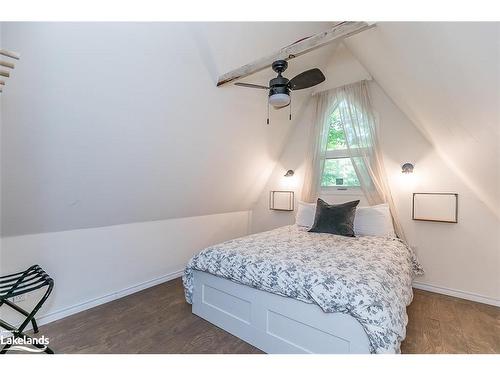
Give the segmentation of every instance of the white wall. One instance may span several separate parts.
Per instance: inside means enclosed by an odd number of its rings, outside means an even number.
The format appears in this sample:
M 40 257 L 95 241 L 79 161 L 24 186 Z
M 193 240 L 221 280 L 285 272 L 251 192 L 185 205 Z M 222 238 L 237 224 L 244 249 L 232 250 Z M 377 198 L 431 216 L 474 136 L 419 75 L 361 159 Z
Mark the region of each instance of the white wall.
M 215 89 L 215 76 L 309 34 L 326 28 L 325 24 L 259 24 L 258 28 L 247 24 L 153 24 L 84 24 L 2 23 L 1 46 L 21 52 L 22 57 L 1 99 L 2 233 L 0 256 L 0 275 L 38 262 L 57 280 L 54 295 L 42 313 L 49 320 L 178 275 L 190 255 L 207 245 L 246 234 L 250 219 L 253 232 L 293 222 L 293 214 L 268 211 L 268 190 L 294 185 L 298 191 L 312 109 L 306 105 L 310 90 L 294 95 L 294 121 L 288 123 L 286 111 L 272 111 L 272 126 L 265 126 L 265 96 L 259 91 L 231 87 Z M 494 221 L 480 199 L 447 166 L 406 115 L 404 115 L 374 82 L 371 86 L 375 107 L 381 117 L 386 161 L 403 225 L 427 272 L 422 282 L 496 300 L 500 299 L 498 221 Z M 414 190 L 457 191 L 460 195 L 459 224 L 416 223 L 409 219 L 410 193 Z M 371 75 L 342 48 L 325 71 L 328 79 L 322 88 L 348 83 Z M 331 52 L 321 50 L 292 61 L 288 76 L 311 67 L 324 65 L 322 58 Z M 400 181 L 400 163 L 407 160 L 416 161 L 415 187 Z M 266 83 L 266 72 L 261 72 L 246 81 Z M 290 168 L 297 171 L 295 179 L 283 180 L 281 176 Z M 255 203 L 252 215 L 246 211 Z
M 215 84 L 219 75 L 308 35 L 326 29 L 327 23 L 5 23 L 2 27 L 2 45 L 22 54 L 1 99 L 2 113 L 1 174 L 2 196 L 1 229 L 4 236 L 56 231 L 246 210 L 253 204 L 274 166 L 290 127 L 287 110 L 271 112 L 271 126 L 266 125 L 267 95 L 265 91 L 228 86 L 217 88 Z M 327 48 L 294 59 L 286 73 L 291 77 L 298 72 L 317 65 Z M 246 80 L 265 84 L 276 74 L 269 68 Z M 300 105 L 308 90 L 294 94 L 294 107 Z
M 395 200 L 409 244 L 414 248 L 426 271 L 425 276 L 417 278 L 417 286 L 427 289 L 493 304 L 500 304 L 500 243 L 498 231 L 500 221 L 484 202 L 446 163 L 435 149 L 408 119 L 383 92 L 378 85 L 372 84 L 372 95 L 374 106 L 381 115 L 382 127 L 381 135 L 384 158 Z M 458 213 L 458 224 L 411 221 L 411 196 L 413 192 L 451 192 L 459 194 Z M 411 177 L 401 174 L 401 163 L 407 160 L 414 161 L 416 170 Z
M 190 257 L 204 247 L 248 234 L 250 211 L 237 212 L 204 216 L 137 223 L 95 228 L 9 237 L 2 238 L 0 253 L 0 274 L 6 274 L 22 270 L 33 264 L 40 264 L 55 280 L 55 287 L 52 295 L 38 315 L 42 324 L 91 307 L 173 278 L 179 277 Z M 8 309 L 1 307 L 0 314 L 8 321 L 16 321 L 19 317 Z M 33 291 L 21 305 L 33 306 L 39 293 Z
M 415 249 L 426 271 L 425 275 L 417 279 L 419 287 L 493 304 L 500 304 L 500 243 L 498 231 L 500 224 L 495 215 L 453 171 L 417 128 L 383 91 L 376 81 L 371 81 L 370 88 L 373 105 L 379 117 L 381 142 L 392 191 L 409 244 Z M 296 169 L 294 189 L 299 198 L 303 175 L 303 164 L 308 140 L 307 127 L 313 119 L 313 105 L 307 108 L 303 123 L 298 122 L 276 167 L 253 211 L 252 220 L 252 231 L 260 231 L 292 223 L 295 213 L 269 211 L 267 199 L 270 190 L 282 188 L 285 180 L 282 176 L 287 169 Z M 411 197 L 413 192 L 455 192 L 459 194 L 459 224 L 454 224 L 411 221 Z M 326 87 L 332 87 L 369 77 L 369 75 L 347 49 L 340 47 L 329 64 Z M 406 161 L 415 162 L 415 173 L 409 177 L 401 174 L 401 164 Z M 338 202 L 360 198 L 356 196 L 337 195 L 324 197 L 329 201 Z
M 376 28 L 357 35 L 346 41 L 347 46 L 403 112 L 423 133 L 448 166 L 496 216 L 500 216 L 500 26 L 498 22 L 389 22 L 378 24 Z
M 325 29 L 328 23 L 0 23 L 2 47 L 20 52 L 21 57 L 0 100 L 1 122 L 1 213 L 0 274 L 17 271 L 37 262 L 54 277 L 56 285 L 53 295 L 41 314 L 48 321 L 177 276 L 191 255 L 209 245 L 248 233 L 249 209 L 258 196 L 275 164 L 294 121 L 288 121 L 288 111 L 271 111 L 271 126 L 266 125 L 267 95 L 265 91 L 226 86 L 218 89 L 215 84 L 219 75 L 302 38 Z M 330 50 L 326 48 L 293 60 L 286 74 L 289 78 L 324 61 Z M 269 69 L 252 76 L 247 81 L 264 84 L 276 74 Z M 299 108 L 309 90 L 294 94 L 294 107 Z M 34 295 L 26 303 L 34 302 Z
M 269 190 L 293 190 L 295 195 L 295 207 L 300 198 L 300 194 L 304 175 L 304 159 L 308 147 L 309 131 L 314 120 L 314 107 L 311 95 L 303 104 L 295 121 L 293 130 L 286 140 L 280 157 L 261 194 L 254 205 L 252 219 L 252 232 L 259 232 L 291 223 L 295 221 L 295 212 L 285 212 L 269 210 Z M 366 71 L 352 56 L 342 43 L 335 48 L 328 62 L 323 69 L 326 78 L 325 82 L 314 88 L 314 92 L 318 92 L 358 81 L 362 79 L 372 79 Z M 345 199 L 350 200 L 360 199 L 362 204 L 366 203 L 363 195 L 351 195 L 347 191 L 337 195 L 322 194 L 323 198 L 331 202 Z M 294 177 L 285 177 L 284 175 L 289 168 L 295 171 Z

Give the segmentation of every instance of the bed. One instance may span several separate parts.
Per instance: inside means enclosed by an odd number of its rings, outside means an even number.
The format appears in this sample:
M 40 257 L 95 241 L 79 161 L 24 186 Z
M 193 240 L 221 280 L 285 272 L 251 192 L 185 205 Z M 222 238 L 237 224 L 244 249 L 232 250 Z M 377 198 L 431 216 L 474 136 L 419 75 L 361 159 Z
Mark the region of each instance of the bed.
M 291 225 L 240 238 L 206 248 L 192 258 L 187 266 L 183 277 L 186 299 L 192 306 L 192 312 L 268 353 L 398 353 L 401 341 L 405 338 L 407 319 L 406 307 L 412 300 L 412 278 L 421 272 L 421 268 L 410 248 L 397 238 L 373 236 L 347 237 L 323 233 L 311 233 L 302 227 Z

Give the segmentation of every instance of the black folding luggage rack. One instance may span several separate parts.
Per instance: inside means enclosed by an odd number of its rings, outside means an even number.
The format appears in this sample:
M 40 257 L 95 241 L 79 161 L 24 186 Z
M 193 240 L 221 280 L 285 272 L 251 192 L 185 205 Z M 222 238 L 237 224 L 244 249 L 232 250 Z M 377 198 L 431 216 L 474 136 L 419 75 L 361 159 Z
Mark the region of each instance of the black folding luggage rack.
M 34 333 L 38 333 L 38 327 L 35 319 L 35 315 L 47 299 L 53 289 L 54 281 L 42 268 L 37 265 L 33 265 L 24 271 L 4 276 L 0 276 L 0 307 L 4 304 L 10 307 L 19 313 L 27 317 L 18 328 L 0 319 L 0 327 L 8 330 L 12 333 L 14 338 L 22 337 L 27 338 L 31 338 L 23 332 L 31 320 Z M 47 286 L 47 290 L 31 312 L 27 311 L 13 303 L 9 298 L 17 296 L 43 288 Z M 39 344 L 32 344 L 36 347 L 49 354 L 55 353 L 47 346 Z M 0 348 L 0 354 L 5 354 L 12 345 L 6 344 Z

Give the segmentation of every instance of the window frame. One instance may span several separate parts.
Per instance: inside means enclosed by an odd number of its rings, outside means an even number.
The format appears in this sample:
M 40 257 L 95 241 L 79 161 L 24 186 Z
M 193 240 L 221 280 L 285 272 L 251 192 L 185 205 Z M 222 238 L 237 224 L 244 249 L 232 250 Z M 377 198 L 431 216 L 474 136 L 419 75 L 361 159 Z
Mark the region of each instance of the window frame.
M 340 195 L 363 196 L 364 194 L 360 186 L 322 186 L 321 184 L 320 189 L 321 194 L 326 195 Z M 350 158 L 347 146 L 345 149 L 331 150 L 327 150 L 325 154 L 324 160 L 333 159 Z M 374 111 L 374 121 L 378 124 L 380 120 L 380 116 L 378 112 Z M 336 105 L 330 113 L 330 116 L 337 109 Z M 324 170 L 324 166 L 321 172 L 321 177 L 323 176 Z M 364 148 L 360 148 L 361 151 Z M 354 156 L 358 156 L 355 153 Z
M 321 185 L 320 189 L 322 193 L 340 195 L 344 194 L 349 195 L 357 194 L 362 194 L 361 186 L 325 186 Z M 324 160 L 333 159 L 350 159 L 349 150 L 346 148 L 342 149 L 326 150 Z M 320 175 L 323 176 L 324 172 L 324 165 Z
M 320 191 L 325 194 L 356 194 L 361 193 L 360 186 L 326 186 L 320 185 Z M 346 144 L 346 148 L 338 149 L 326 150 L 324 158 L 324 162 L 330 159 L 350 159 L 349 151 Z M 330 113 L 330 117 L 338 108 L 337 104 Z M 321 172 L 321 178 L 323 178 L 325 166 L 325 163 L 323 163 L 323 169 Z M 345 132 L 344 137 L 345 139 Z

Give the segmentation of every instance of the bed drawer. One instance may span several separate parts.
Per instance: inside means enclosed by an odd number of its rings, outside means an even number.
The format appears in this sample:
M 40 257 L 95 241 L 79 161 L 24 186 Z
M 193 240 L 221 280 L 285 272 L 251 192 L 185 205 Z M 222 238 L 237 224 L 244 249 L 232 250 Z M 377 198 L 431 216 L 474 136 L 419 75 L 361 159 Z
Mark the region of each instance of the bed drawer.
M 368 339 L 361 325 L 349 315 L 338 313 L 325 313 L 317 306 L 252 288 L 204 272 L 194 271 L 193 313 L 203 318 L 234 335 L 268 353 L 369 353 L 369 344 Z

